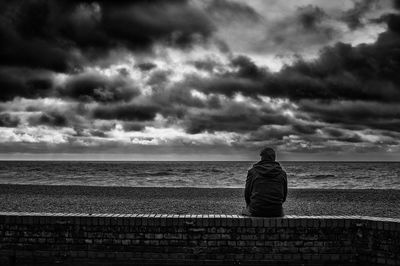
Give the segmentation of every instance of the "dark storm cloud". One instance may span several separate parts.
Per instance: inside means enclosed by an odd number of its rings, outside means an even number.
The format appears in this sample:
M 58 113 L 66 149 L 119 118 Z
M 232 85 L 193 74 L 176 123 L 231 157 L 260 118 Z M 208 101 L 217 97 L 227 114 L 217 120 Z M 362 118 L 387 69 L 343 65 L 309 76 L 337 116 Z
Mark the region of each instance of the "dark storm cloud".
M 221 73 L 215 74 L 208 78 L 204 78 L 196 75 L 190 75 L 179 85 L 183 87 L 193 88 L 206 93 L 216 93 L 228 96 L 232 96 L 239 92 L 247 96 L 253 96 L 255 97 L 263 91 L 263 83 L 270 74 L 266 69 L 260 68 L 246 56 L 239 56 L 232 58 L 230 65 L 234 70 L 230 71 L 225 70 Z M 207 61 L 205 66 L 203 62 L 197 67 L 211 69 L 217 64 L 212 61 Z
M 53 26 L 56 25 L 56 20 L 63 17 L 60 11 L 55 9 L 55 5 L 48 1 L 12 1 L 10 2 L 2 2 L 0 14 L 0 37 L 1 41 L 0 50 L 0 64 L 4 66 L 18 66 L 29 67 L 35 69 L 49 69 L 60 72 L 66 71 L 77 63 L 77 57 L 70 52 L 70 46 L 67 40 L 63 41 L 58 39 L 57 32 L 54 32 Z
M 400 10 L 400 1 L 398 0 L 394 0 L 392 1 L 393 3 L 394 8 Z
M 376 1 L 357 2 L 351 10 L 329 14 L 329 8 L 311 5 L 294 8 L 283 8 L 282 14 L 274 17 L 262 8 L 264 17 L 246 3 L 223 0 L 210 1 L 200 4 L 192 1 L 60 1 L 29 0 L 18 2 L 0 3 L 0 127 L 18 127 L 3 129 L 9 139 L 22 142 L 30 140 L 19 133 L 23 131 L 41 144 L 31 144 L 32 150 L 47 152 L 46 137 L 56 133 L 55 143 L 64 143 L 53 150 L 88 151 L 87 146 L 94 145 L 92 151 L 129 151 L 131 143 L 122 144 L 109 132 L 118 129 L 124 137 L 144 135 L 144 129 L 154 129 L 156 135 L 166 129 L 171 129 L 172 138 L 153 136 L 138 137 L 137 141 L 160 143 L 155 150 L 161 146 L 188 145 L 192 143 L 220 143 L 244 147 L 269 142 L 278 145 L 287 145 L 289 151 L 340 151 L 340 146 L 379 143 L 394 144 L 400 130 L 400 52 L 400 16 L 396 13 L 384 15 L 372 22 L 365 19 L 373 11 Z M 387 23 L 387 30 L 373 43 L 354 46 L 336 41 L 354 30 L 370 29 L 362 23 Z M 304 52 L 305 60 L 299 54 L 295 60 L 276 73 L 256 64 L 252 57 L 258 62 L 269 62 L 273 55 L 303 51 L 315 51 L 324 45 L 328 45 L 311 61 L 308 52 Z M 9 151 L 24 150 L 24 143 L 17 148 L 5 145 Z M 211 46 L 196 47 L 209 39 Z M 193 46 L 198 48 L 186 53 Z
M 162 109 L 164 114 L 170 115 L 174 115 L 180 117 L 185 113 L 186 109 L 190 108 L 209 109 L 220 108 L 221 104 L 220 99 L 215 95 L 209 95 L 205 98 L 198 97 L 192 94 L 192 90 L 184 84 L 176 83 L 168 84 L 168 76 L 163 76 L 165 79 L 159 79 L 163 82 L 154 84 L 153 85 L 154 80 L 150 79 L 153 82 L 149 82 L 153 89 L 153 93 L 150 98 L 151 101 Z
M 149 62 L 143 62 L 145 63 L 140 63 L 135 66 L 140 69 L 142 71 L 149 71 L 157 67 L 157 65 L 153 63 Z
M 283 115 L 278 111 L 267 108 L 259 110 L 242 104 L 233 103 L 220 109 L 201 111 L 186 115 L 184 121 L 187 131 L 192 134 L 199 133 L 205 131 L 213 132 L 217 131 L 240 132 L 244 133 L 258 129 L 261 125 L 284 125 L 289 122 L 288 118 Z
M 308 5 L 310 6 L 300 7 L 298 10 L 297 18 L 303 28 L 309 30 L 317 30 L 319 25 L 327 15 L 326 14 L 321 8 L 314 6 Z
M 299 108 L 297 112 L 299 116 L 325 123 L 335 124 L 348 128 L 361 130 L 369 128 L 387 130 L 400 131 L 400 113 L 395 107 L 400 101 L 400 55 L 398 47 L 400 46 L 400 14 L 390 14 L 382 18 L 388 25 L 388 30 L 380 34 L 376 42 L 371 44 L 361 44 L 356 46 L 340 43 L 323 49 L 316 60 L 306 61 L 300 58 L 291 65 L 285 66 L 280 72 L 272 73 L 258 66 L 245 56 L 234 57 L 231 62 L 232 69 L 206 78 L 194 75 L 188 76 L 182 86 L 199 90 L 207 94 L 216 93 L 232 97 L 237 93 L 256 99 L 261 95 L 276 98 L 286 98 L 296 103 Z M 243 130 L 240 125 L 232 125 L 224 121 L 226 115 L 222 112 L 215 115 L 204 115 L 191 119 L 193 125 L 188 126 L 189 132 L 228 128 L 239 131 Z M 318 127 L 307 128 L 301 125 L 293 125 L 293 133 L 297 132 L 301 135 L 313 134 Z M 248 131 L 263 125 L 258 123 L 259 115 L 254 116 L 258 118 L 236 117 L 236 121 L 253 121 L 252 125 L 258 125 Z M 359 136 L 351 136 L 339 137 L 340 141 L 356 142 L 360 141 Z M 313 27 L 315 20 L 307 18 L 304 26 Z
M 264 69 L 260 68 L 246 56 L 239 56 L 234 58 L 233 58 L 231 62 L 232 66 L 237 68 L 237 70 L 236 75 L 242 78 L 253 79 L 257 80 L 261 78 L 261 79 L 267 75 L 267 71 Z
M 387 102 L 400 102 L 400 76 L 396 73 L 400 73 L 400 54 L 398 48 L 400 44 L 400 25 L 400 16 L 392 13 L 387 20 L 389 30 L 379 35 L 378 40 L 372 44 L 362 44 L 354 47 L 348 44 L 338 43 L 331 47 L 324 48 L 317 59 L 310 61 L 300 59 L 292 65 L 286 66 L 278 73 L 270 73 L 258 67 L 246 57 L 237 57 L 232 60 L 232 65 L 239 67 L 234 71 L 230 71 L 207 78 L 200 78 L 193 76 L 187 78 L 187 84 L 207 93 L 219 93 L 231 96 L 238 92 L 248 96 L 256 97 L 260 95 L 289 98 L 294 101 L 305 99 L 350 100 L 365 100 Z
M 199 70 L 210 72 L 212 72 L 217 69 L 222 69 L 224 68 L 223 64 L 220 63 L 211 58 L 204 58 L 206 59 L 197 60 L 189 62 L 191 64 Z
M 123 125 L 124 130 L 128 132 L 133 131 L 142 131 L 145 127 L 145 125 L 138 122 L 125 122 Z
M 217 20 L 221 20 L 225 22 L 231 22 L 234 20 L 246 21 L 255 22 L 262 20 L 262 16 L 255 10 L 244 2 L 237 2 L 229 0 L 212 0 L 206 8 L 206 10 L 213 18 Z
M 84 73 L 69 77 L 63 85 L 63 86 L 58 89 L 59 94 L 63 97 L 69 97 L 81 101 L 92 101 L 105 102 L 128 101 L 141 93 L 138 88 L 134 87 L 133 81 L 122 76 L 108 77 L 101 74 L 91 73 Z
M 36 98 L 43 97 L 51 94 L 52 80 L 44 75 L 36 75 L 36 78 L 31 72 L 27 71 L 10 68 L 0 68 L 0 101 L 8 101 L 14 99 L 15 97 Z
M 96 59 L 114 49 L 121 47 L 126 47 L 135 51 L 150 50 L 153 44 L 158 42 L 169 45 L 181 47 L 187 47 L 196 42 L 206 39 L 213 33 L 214 27 L 203 12 L 186 1 L 100 1 L 96 2 L 78 1 L 60 1 L 30 0 L 28 1 L 14 1 L 1 3 L 0 20 L 0 34 L 1 40 L 0 59 L 1 65 L 48 69 L 60 72 L 67 72 L 80 66 L 85 60 L 78 54 L 83 53 L 88 59 Z
M 316 131 L 319 129 L 324 128 L 324 126 L 314 123 L 314 121 L 302 121 L 292 118 L 285 117 L 285 118 L 281 120 L 285 123 L 276 123 L 271 126 L 271 124 L 261 125 L 258 129 L 253 131 L 249 133 L 248 141 L 254 141 L 277 140 L 282 141 L 286 137 L 293 135 L 302 136 L 302 138 L 310 138 L 315 137 Z
M 300 109 L 308 114 L 313 119 L 336 124 L 354 129 L 364 129 L 368 128 L 381 129 L 396 131 L 400 131 L 400 109 L 397 103 L 388 104 L 384 104 L 377 102 L 350 101 L 340 102 L 312 101 L 309 100 L 300 102 Z
M 386 102 L 396 102 L 400 101 L 400 79 L 398 75 L 400 68 L 400 55 L 397 47 L 400 45 L 400 36 L 389 23 L 389 30 L 381 34 L 375 43 L 368 45 L 364 44 L 353 47 L 347 44 L 339 43 L 332 47 L 325 48 L 318 59 L 312 62 L 306 62 L 302 60 L 291 66 L 285 67 L 277 77 L 280 82 L 285 76 L 288 81 L 295 80 L 297 85 L 297 91 L 295 86 L 284 86 L 285 82 L 280 86 L 275 87 L 284 90 L 287 95 L 292 98 L 302 98 L 302 94 L 308 93 L 316 98 L 334 99 L 367 100 L 374 100 Z
M 167 83 L 169 80 L 169 76 L 171 73 L 171 71 L 169 70 L 156 70 L 152 72 L 147 82 L 147 84 L 151 86 L 155 89 L 157 90 L 164 89 L 167 84 Z
M 153 120 L 159 110 L 159 108 L 155 106 L 151 105 L 121 104 L 123 105 L 115 105 L 107 106 L 109 105 L 98 106 L 93 112 L 93 117 L 97 119 L 112 120 L 117 119 L 115 120 L 132 121 L 142 121 Z
M 221 76 L 217 75 L 209 78 L 204 78 L 196 76 L 191 76 L 187 77 L 185 81 L 183 86 L 194 88 L 205 93 L 213 93 L 222 94 L 231 97 L 239 92 L 247 96 L 251 96 L 255 97 L 261 92 L 263 88 L 262 83 L 248 79 L 236 77 L 231 75 Z
M 298 7 L 294 12 L 286 15 L 279 19 L 266 24 L 263 41 L 256 45 L 256 51 L 261 52 L 273 53 L 276 55 L 291 53 L 301 53 L 304 51 L 318 49 L 325 45 L 329 45 L 331 41 L 337 39 L 342 35 L 342 31 L 332 23 L 332 18 L 320 7 L 312 5 Z
M 5 113 L 0 113 L 0 127 L 17 127 L 20 123 L 20 119 L 18 117 L 10 115 L 11 114 Z
M 150 51 L 154 43 L 159 43 L 184 48 L 189 46 L 193 43 L 207 39 L 212 34 L 214 27 L 203 12 L 186 1 L 100 1 L 96 2 L 82 1 L 61 1 L 31 0 L 21 1 L 1 2 L 0 19 L 0 84 L 1 91 L 0 101 L 11 100 L 16 97 L 34 98 L 50 96 L 54 96 L 55 92 L 51 92 L 53 85 L 50 78 L 36 77 L 31 72 L 29 79 L 23 75 L 24 68 L 39 72 L 45 69 L 57 72 L 67 72 L 75 75 L 62 85 L 58 96 L 87 101 L 95 101 L 106 102 L 123 100 L 127 101 L 138 94 L 138 90 L 134 88 L 121 79 L 109 79 L 100 75 L 76 74 L 88 60 L 95 60 L 106 56 L 111 50 L 123 47 L 137 51 Z M 150 63 L 138 65 L 141 70 L 149 70 L 156 67 Z
M 341 129 L 335 128 L 324 128 L 323 132 L 327 133 L 329 138 L 332 139 L 339 141 L 354 143 L 360 143 L 364 142 L 364 141 L 361 136 L 355 133 L 350 133 L 346 132 Z
M 290 132 L 293 132 L 299 135 L 308 135 L 316 133 L 314 132 L 320 127 L 317 125 L 300 123 L 292 123 L 291 128 L 292 126 L 292 131 Z
M 106 138 L 107 136 L 103 131 L 97 130 L 91 130 L 90 133 L 91 137 L 92 136 L 103 138 Z
M 374 21 L 379 23 L 383 22 L 387 23 L 388 27 L 388 28 L 390 31 L 399 33 L 400 31 L 400 18 L 399 14 L 395 14 L 391 13 L 389 14 L 385 14 L 381 16 L 381 17 L 374 20 Z
M 184 47 L 189 45 L 200 37 L 207 38 L 213 32 L 214 27 L 203 11 L 195 8 L 186 1 L 154 1 L 128 2 L 129 4 L 115 5 L 105 0 L 103 13 L 104 19 L 104 27 L 106 34 L 116 39 L 121 40 L 127 44 L 127 46 L 133 49 L 140 48 L 147 48 L 156 41 L 160 40 L 173 45 Z
M 248 136 L 247 141 L 254 142 L 261 142 L 266 140 L 270 140 L 279 141 L 283 139 L 285 137 L 293 134 L 294 133 L 291 127 L 282 128 L 266 127 L 264 126 L 250 133 L 249 138 Z
M 52 127 L 63 127 L 68 126 L 68 122 L 67 118 L 63 114 L 56 112 L 45 112 L 38 116 L 33 116 L 28 119 L 29 120 L 29 124 L 34 126 L 39 125 L 46 125 Z
M 179 110 L 179 107 L 187 108 L 190 107 L 194 107 L 203 108 L 207 107 L 207 102 L 200 99 L 192 96 L 189 90 L 182 88 L 169 88 L 163 90 L 157 91 L 154 93 L 151 100 L 159 106 L 163 106 L 164 113 L 170 113 L 170 111 L 166 112 L 168 110 Z
M 362 19 L 366 13 L 374 9 L 379 2 L 379 0 L 362 0 L 360 1 L 354 1 L 354 7 L 347 11 L 343 12 L 341 19 L 347 24 L 350 29 L 355 29 L 364 26 Z

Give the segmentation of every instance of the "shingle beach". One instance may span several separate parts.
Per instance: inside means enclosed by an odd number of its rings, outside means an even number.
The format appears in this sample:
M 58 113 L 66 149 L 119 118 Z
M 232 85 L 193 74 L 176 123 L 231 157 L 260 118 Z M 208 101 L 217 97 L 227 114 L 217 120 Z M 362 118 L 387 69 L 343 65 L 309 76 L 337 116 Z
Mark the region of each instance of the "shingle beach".
M 243 189 L 233 188 L 171 188 L 149 187 L 105 187 L 83 186 L 54 186 L 32 185 L 0 185 L 0 211 L 27 212 L 57 212 L 80 213 L 146 213 L 181 214 L 238 214 L 244 205 Z M 284 204 L 285 214 L 290 215 L 357 215 L 400 218 L 400 190 L 350 190 L 328 189 L 289 189 L 287 202 Z

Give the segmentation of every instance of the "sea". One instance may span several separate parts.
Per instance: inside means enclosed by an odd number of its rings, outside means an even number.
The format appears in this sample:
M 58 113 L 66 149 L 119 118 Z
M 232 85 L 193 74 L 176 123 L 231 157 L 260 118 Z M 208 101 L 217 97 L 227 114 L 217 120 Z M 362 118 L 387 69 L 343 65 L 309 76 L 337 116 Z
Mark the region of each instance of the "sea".
M 171 187 L 244 188 L 247 171 L 255 162 L 243 161 L 221 161 L 215 162 L 205 161 L 91 161 L 0 161 L 0 184 L 68 185 L 101 186 L 146 187 Z M 285 161 L 280 164 L 287 173 L 288 179 L 288 186 L 292 188 L 346 189 L 400 189 L 400 162 L 313 162 Z

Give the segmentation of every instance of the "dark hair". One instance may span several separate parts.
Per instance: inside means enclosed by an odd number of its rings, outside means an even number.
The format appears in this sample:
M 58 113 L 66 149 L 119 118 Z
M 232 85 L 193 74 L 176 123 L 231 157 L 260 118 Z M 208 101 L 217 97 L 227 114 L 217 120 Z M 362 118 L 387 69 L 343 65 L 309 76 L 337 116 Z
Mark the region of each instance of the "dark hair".
M 275 161 L 276 157 L 276 155 L 274 149 L 270 148 L 271 147 L 268 147 L 264 148 L 260 153 L 260 157 L 261 155 L 262 160 L 273 161 Z

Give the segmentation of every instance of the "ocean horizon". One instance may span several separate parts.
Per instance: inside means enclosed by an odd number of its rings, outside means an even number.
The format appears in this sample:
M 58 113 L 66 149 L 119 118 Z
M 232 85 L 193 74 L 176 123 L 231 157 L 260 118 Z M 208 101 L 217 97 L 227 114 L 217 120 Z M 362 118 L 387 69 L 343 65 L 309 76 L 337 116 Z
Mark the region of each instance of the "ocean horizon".
M 38 160 L 1 160 L 0 165 L 0 184 L 49 185 L 63 185 L 145 187 L 189 187 L 222 188 L 244 188 L 247 171 L 256 161 L 100 161 L 68 161 L 62 160 L 58 161 Z M 400 189 L 400 162 L 390 161 L 281 161 L 281 165 L 288 175 L 288 187 L 293 188 L 340 189 Z

